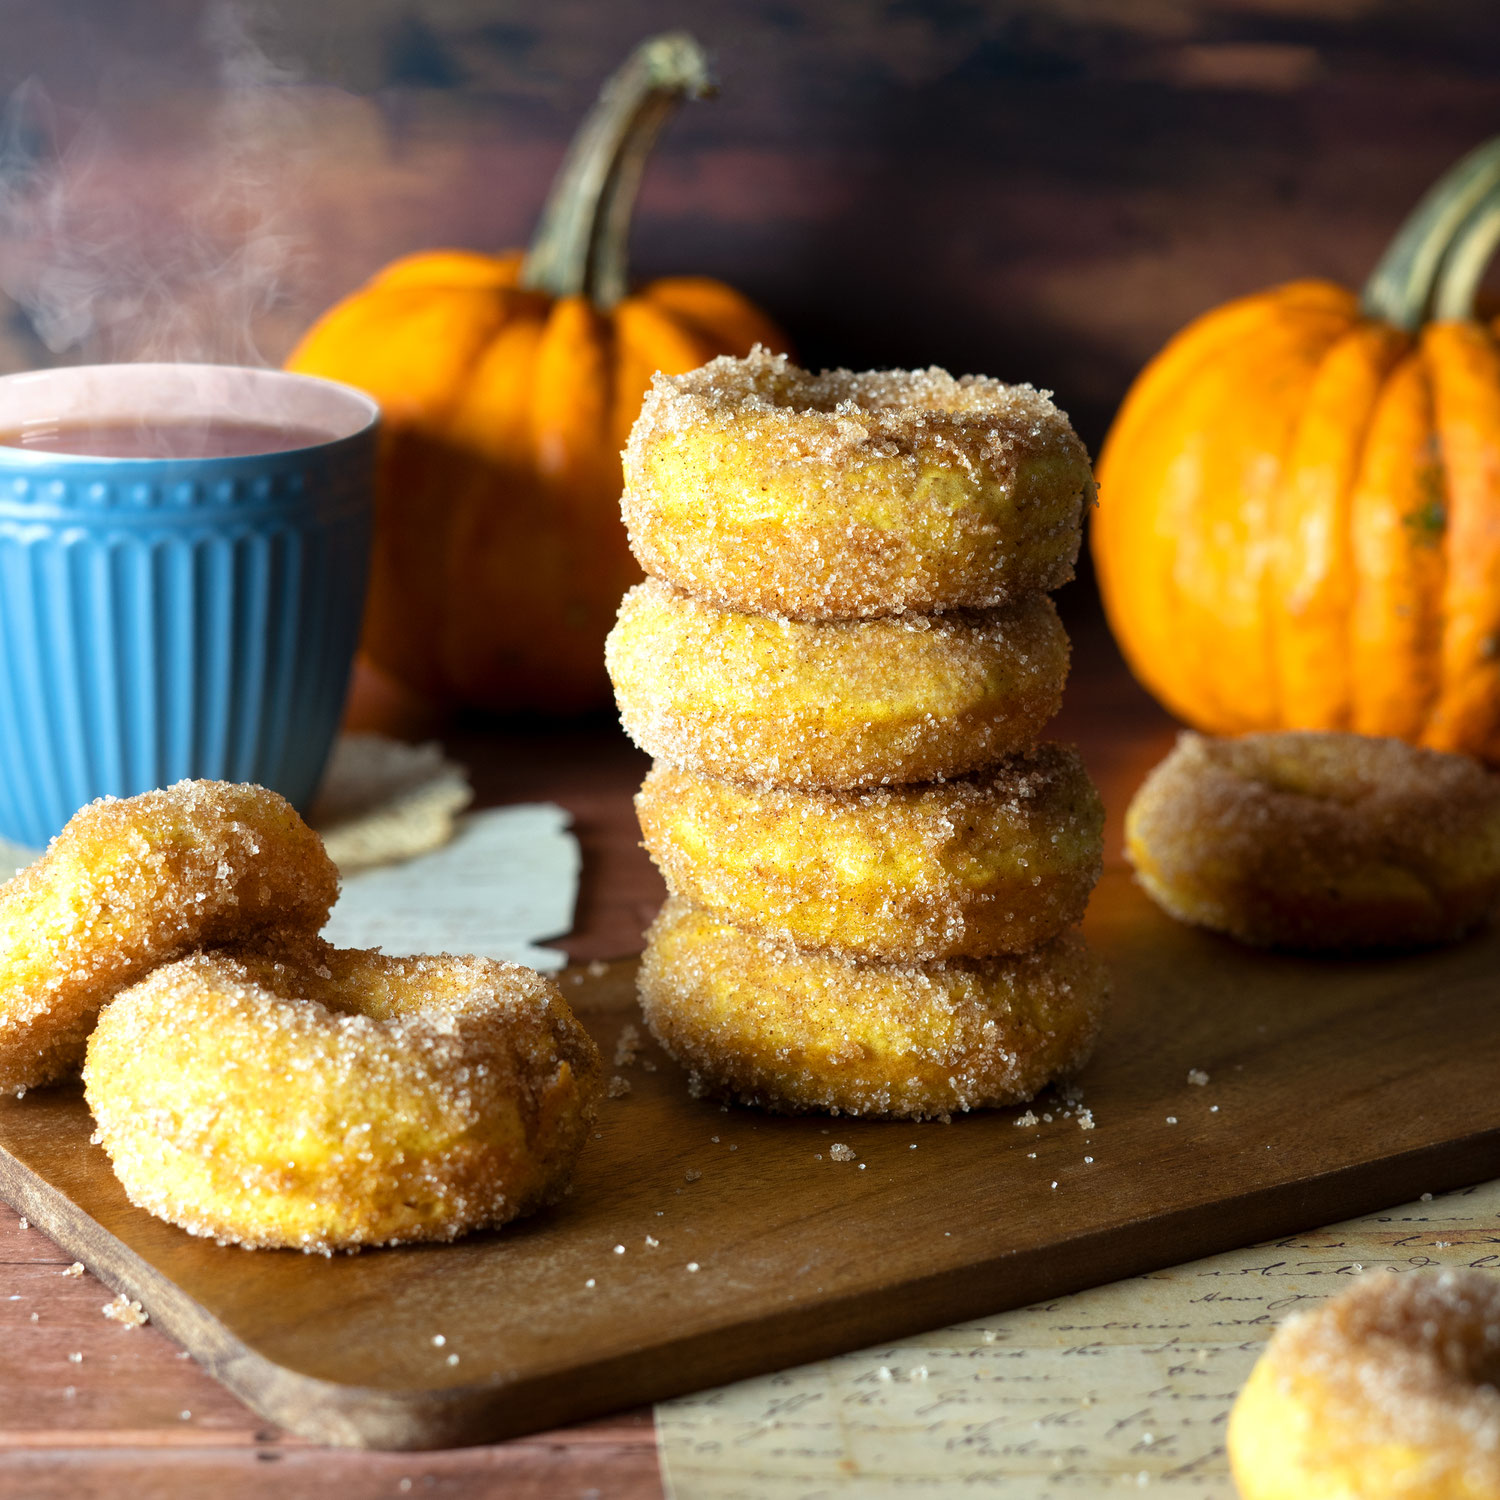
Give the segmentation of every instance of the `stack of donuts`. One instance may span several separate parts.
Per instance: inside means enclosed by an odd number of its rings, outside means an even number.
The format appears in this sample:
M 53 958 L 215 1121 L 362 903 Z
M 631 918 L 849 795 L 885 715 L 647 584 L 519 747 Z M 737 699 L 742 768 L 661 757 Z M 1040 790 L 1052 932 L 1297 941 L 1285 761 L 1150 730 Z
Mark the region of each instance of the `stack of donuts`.
M 1035 389 L 936 371 L 811 374 L 762 351 L 654 382 L 625 453 L 624 520 L 647 579 L 626 596 L 606 653 L 625 729 L 656 761 L 636 801 L 645 840 L 672 893 L 649 934 L 639 982 L 646 1021 L 667 1050 L 688 1068 L 694 1088 L 776 1108 L 920 1118 L 1020 1101 L 1083 1063 L 1097 1030 L 1108 980 L 1074 931 L 1100 870 L 1102 806 L 1074 750 L 1037 741 L 1060 706 L 1070 646 L 1047 591 L 1070 578 L 1091 483 L 1087 455 L 1064 415 Z

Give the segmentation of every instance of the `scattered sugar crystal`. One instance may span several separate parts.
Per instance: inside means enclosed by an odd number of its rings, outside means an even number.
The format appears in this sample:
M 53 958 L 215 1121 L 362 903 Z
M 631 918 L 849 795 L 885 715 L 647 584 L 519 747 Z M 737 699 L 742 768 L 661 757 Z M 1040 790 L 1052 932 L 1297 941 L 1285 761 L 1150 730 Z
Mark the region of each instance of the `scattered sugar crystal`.
M 1193 1068 L 1188 1071 L 1187 1081 L 1190 1085 L 1201 1086 L 1208 1085 L 1211 1076 L 1204 1070 Z
M 658 1248 L 660 1242 L 654 1237 L 649 1234 L 645 1236 L 645 1244 L 647 1248 Z
M 846 1162 L 855 1160 L 857 1155 L 853 1148 L 844 1143 L 835 1143 L 830 1146 L 829 1153 L 832 1160 L 840 1162 Z
M 85 1268 L 83 1264 L 76 1261 L 60 1273 L 60 1274 L 66 1277 L 80 1277 L 84 1274 Z
M 615 1075 L 610 1078 L 607 1087 L 607 1096 L 612 1099 L 623 1098 L 631 1093 L 631 1083 L 622 1076 Z
M 1433 1200 L 1433 1194 L 1430 1192 L 1424 1192 L 1420 1197 L 1420 1201 L 1425 1202 L 1429 1202 Z
M 591 1289 L 596 1286 L 596 1279 L 591 1277 L 586 1280 L 585 1287 Z
M 702 1173 L 694 1169 L 687 1169 L 684 1174 L 685 1181 L 692 1183 L 701 1179 Z
M 640 1031 L 633 1023 L 626 1023 L 621 1029 L 616 1042 L 613 1060 L 614 1066 L 618 1068 L 629 1066 L 635 1062 L 640 1052 L 642 1044 Z
M 587 965 L 586 970 L 587 974 L 593 978 L 602 978 L 608 971 L 608 965 L 602 961 L 597 959 L 592 961 Z
M 29 1229 L 29 1220 L 23 1216 L 19 1220 L 19 1228 L 23 1230 Z
M 460 1361 L 460 1356 L 456 1353 L 450 1353 L 446 1359 L 446 1363 L 450 1366 L 456 1366 Z
M 80 1352 L 72 1352 L 67 1356 L 69 1361 L 76 1364 L 82 1362 L 84 1355 Z
M 700 1268 L 700 1264 L 694 1261 L 687 1263 L 686 1268 L 687 1272 L 698 1272 Z
M 445 1335 L 441 1334 L 436 1334 L 432 1336 L 431 1342 L 436 1347 L 442 1347 L 447 1343 Z
M 1090 1110 L 1080 1108 L 1077 1113 L 1077 1121 L 1081 1129 L 1085 1131 L 1092 1131 L 1095 1127 L 1094 1118 Z
M 1172 1116 L 1168 1116 L 1166 1119 L 1166 1123 L 1173 1125 L 1178 1124 L 1178 1117 Z
M 1037 1115 L 1029 1109 L 1013 1121 L 1015 1127 L 1025 1127 L 1027 1128 L 1036 1126 L 1039 1122 Z
M 120 1323 L 127 1330 L 142 1326 L 149 1321 L 148 1315 L 144 1313 L 141 1303 L 137 1300 L 130 1299 L 122 1293 L 101 1308 L 104 1317 Z
M 622 1244 L 616 1244 L 613 1248 L 613 1252 L 617 1255 L 624 1255 L 626 1252 L 626 1247 Z

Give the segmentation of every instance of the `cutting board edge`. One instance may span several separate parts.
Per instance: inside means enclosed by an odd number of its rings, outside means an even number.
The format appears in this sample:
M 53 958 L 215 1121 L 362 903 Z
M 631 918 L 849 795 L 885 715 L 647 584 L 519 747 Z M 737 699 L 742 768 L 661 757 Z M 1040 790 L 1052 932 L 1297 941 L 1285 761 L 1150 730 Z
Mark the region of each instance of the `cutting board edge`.
M 583 1366 L 541 1372 L 527 1379 L 433 1389 L 387 1389 L 347 1384 L 295 1371 L 252 1349 L 165 1275 L 103 1227 L 63 1193 L 0 1146 L 0 1196 L 115 1291 L 139 1301 L 153 1321 L 259 1415 L 311 1441 L 332 1446 L 414 1452 L 498 1441 L 826 1358 L 1173 1266 L 1260 1240 L 1273 1240 L 1414 1199 L 1423 1191 L 1450 1191 L 1485 1180 L 1500 1166 L 1500 1127 L 1405 1152 L 1077 1236 L 1047 1249 L 1005 1254 L 888 1287 L 874 1317 L 869 1291 L 845 1292 L 813 1307 L 805 1303 Z M 1010 1285 L 998 1299 L 990 1294 L 1002 1279 Z M 1240 1226 L 1254 1219 L 1256 1230 L 1247 1236 Z

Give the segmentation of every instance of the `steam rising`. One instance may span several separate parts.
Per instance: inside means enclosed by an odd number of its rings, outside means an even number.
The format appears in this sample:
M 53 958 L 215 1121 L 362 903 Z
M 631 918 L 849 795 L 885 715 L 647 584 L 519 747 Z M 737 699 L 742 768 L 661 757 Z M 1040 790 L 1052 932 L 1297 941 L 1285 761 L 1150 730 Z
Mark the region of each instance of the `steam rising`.
M 294 226 L 299 168 L 306 160 L 305 128 L 291 73 L 272 62 L 251 38 L 243 7 L 230 0 L 213 0 L 204 16 L 202 40 L 215 62 L 215 87 L 208 109 L 147 158 L 115 140 L 97 115 L 65 128 L 40 82 L 31 79 L 12 95 L 0 126 L 0 288 L 24 310 L 39 340 L 62 361 L 186 360 L 265 365 L 257 332 L 285 306 L 304 245 Z

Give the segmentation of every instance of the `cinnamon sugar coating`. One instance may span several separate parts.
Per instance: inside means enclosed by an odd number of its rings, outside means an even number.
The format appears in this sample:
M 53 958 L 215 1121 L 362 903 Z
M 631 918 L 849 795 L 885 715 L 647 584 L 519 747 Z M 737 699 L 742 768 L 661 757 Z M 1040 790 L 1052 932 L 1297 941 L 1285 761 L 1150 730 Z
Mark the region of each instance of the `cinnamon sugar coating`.
M 1068 638 L 1047 595 L 1032 593 L 995 610 L 834 623 L 811 623 L 717 609 L 652 578 L 627 593 L 605 651 L 624 727 L 639 746 L 667 763 L 746 782 L 837 790 L 961 776 L 1030 746 L 1059 708 L 1068 665 Z
M 1500 781 L 1467 757 L 1409 746 L 1401 741 L 1334 732 L 1291 732 L 1220 741 L 1185 732 L 1170 755 L 1148 775 L 1126 814 L 1126 851 L 1145 890 L 1172 915 L 1258 945 L 1305 949 L 1348 950 L 1408 947 L 1456 939 L 1489 918 L 1500 895 Z
M 904 962 L 1020 952 L 1047 941 L 1080 919 L 1101 867 L 1103 807 L 1074 749 L 1047 744 L 959 780 L 852 792 L 823 792 L 751 787 L 657 763 L 635 799 L 645 843 L 674 893 L 736 924 L 803 945 Z
M 649 933 L 638 980 L 647 1025 L 669 1053 L 690 1070 L 691 1087 L 774 1109 L 921 1118 L 1024 1101 L 1048 1082 L 1082 1067 L 1093 1047 L 1109 985 L 1105 969 L 1076 933 L 1067 932 L 1029 953 L 1012 957 L 900 965 L 803 950 L 752 934 L 674 897 L 666 903 Z
M 1243 1500 L 1492 1500 L 1500 1488 L 1500 1277 L 1473 1270 L 1389 1273 L 1362 1276 L 1349 1290 L 1312 1311 L 1291 1317 L 1278 1328 L 1234 1406 L 1227 1435 L 1233 1474 Z
M 0 1090 L 21 1091 L 67 1076 L 81 1064 L 88 1035 L 101 1006 L 152 969 L 197 946 L 232 941 L 271 926 L 310 936 L 324 926 L 338 891 L 338 875 L 319 838 L 280 795 L 257 786 L 206 781 L 187 781 L 126 799 L 102 799 L 79 810 L 40 859 L 0 888 Z
M 160 969 L 122 995 L 103 1013 L 88 1045 L 84 1083 L 102 1141 L 132 1202 L 194 1234 L 253 1247 L 288 1247 L 320 1252 L 399 1242 L 441 1240 L 505 1222 L 556 1198 L 566 1185 L 599 1098 L 602 1068 L 598 1052 L 550 980 L 519 966 L 470 957 L 388 957 L 376 951 L 337 950 L 322 942 L 279 939 L 263 948 L 197 954 Z
M 646 571 L 720 606 L 819 621 L 993 606 L 1028 591 L 1053 589 L 1073 577 L 1083 508 L 1093 495 L 1088 456 L 1066 417 L 1037 389 L 969 375 L 957 380 L 942 370 L 809 373 L 759 347 L 743 360 L 723 356 L 685 375 L 655 377 L 625 451 L 623 514 L 635 554 Z

